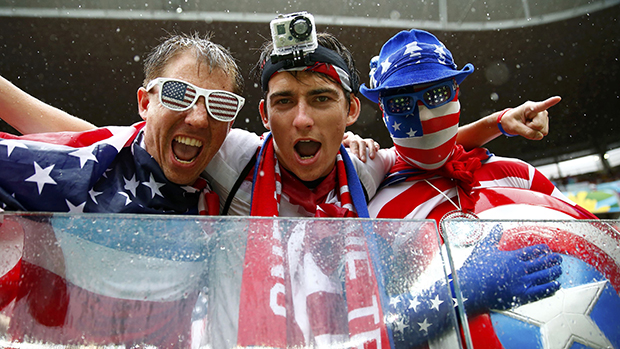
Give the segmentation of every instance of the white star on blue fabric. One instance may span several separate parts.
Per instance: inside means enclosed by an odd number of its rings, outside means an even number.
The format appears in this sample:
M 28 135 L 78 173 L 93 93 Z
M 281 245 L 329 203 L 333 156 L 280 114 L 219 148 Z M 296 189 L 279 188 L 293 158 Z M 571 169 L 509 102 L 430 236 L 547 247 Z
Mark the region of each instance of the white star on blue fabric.
M 23 144 L 18 142 L 6 140 L 2 140 L 1 139 L 0 144 L 3 145 L 7 146 L 7 157 L 11 157 L 10 156 L 15 148 L 17 148 L 28 149 L 26 148 L 28 147 Z
M 72 204 L 69 200 L 65 199 L 66 202 L 69 208 L 68 213 L 84 213 L 84 209 L 86 202 L 84 202 L 81 204 L 76 206 Z
M 89 192 L 89 196 L 90 196 L 92 201 L 97 205 L 98 205 L 98 203 L 96 199 L 96 197 L 104 193 L 102 192 L 98 192 L 93 189 L 95 188 L 92 188 Z
M 136 196 L 136 190 L 140 183 L 136 180 L 135 173 L 130 180 L 129 178 L 129 180 L 123 177 L 123 179 L 125 182 L 124 189 L 130 191 L 135 198 Z
M 393 306 L 394 306 L 400 303 L 401 301 L 399 297 L 392 297 L 390 298 L 390 302 L 389 304 Z
M 120 195 L 125 197 L 125 204 L 123 205 L 127 206 L 130 202 L 131 204 L 131 200 L 128 194 L 124 192 L 118 192 L 119 195 L 120 193 Z
M 441 60 L 445 60 L 447 53 L 444 46 L 440 45 L 435 45 L 436 47 L 435 51 L 433 51 L 439 55 Z
M 390 62 L 389 61 L 389 56 L 385 61 L 381 63 L 382 70 L 381 74 L 384 74 L 390 67 L 392 63 Z
M 399 131 L 400 129 L 400 127 L 401 123 L 394 122 L 396 123 L 392 124 L 394 125 L 392 126 L 395 131 Z
M 428 329 L 432 324 L 433 323 L 429 323 L 427 319 L 425 318 L 423 322 L 418 324 L 420 327 L 420 331 L 424 331 L 428 333 Z
M 44 169 L 39 166 L 35 161 L 34 163 L 35 173 L 24 181 L 28 182 L 32 182 L 36 183 L 38 188 L 39 193 L 40 195 L 45 184 L 52 184 L 56 185 L 57 183 L 51 178 L 50 173 L 53 169 L 55 165 L 52 165 Z
M 410 58 L 411 57 L 422 55 L 417 51 L 421 51 L 423 49 L 418 46 L 418 42 L 413 42 L 411 43 L 406 45 L 406 49 L 403 54 L 404 55 L 410 54 Z
M 576 342 L 594 348 L 609 348 L 613 346 L 596 324 L 590 317 L 590 313 L 597 302 L 606 285 L 607 281 L 601 281 L 570 288 L 563 288 L 557 291 L 553 296 L 506 311 L 497 311 L 502 314 L 539 327 L 544 349 L 569 348 Z
M 94 147 L 89 147 L 87 148 L 79 148 L 76 150 L 68 154 L 68 155 L 76 157 L 78 157 L 80 161 L 80 168 L 83 168 L 87 161 L 90 160 L 95 161 L 93 162 L 98 162 L 98 159 L 94 156 L 92 152 Z
M 165 185 L 164 183 L 160 183 L 156 181 L 155 180 L 152 174 L 150 176 L 149 182 L 144 182 L 140 183 L 150 188 L 152 197 L 150 198 L 154 198 L 156 194 L 162 197 L 164 197 L 163 196 L 159 189 Z
M 404 319 L 402 318 L 398 318 L 394 323 L 395 328 L 397 332 L 403 333 L 405 328 L 410 327 L 404 323 Z
M 410 128 L 410 131 L 406 133 L 409 137 L 415 137 L 417 132 L 417 130 L 415 131 L 411 129 L 413 128 Z
M 458 301 L 457 298 L 452 298 L 453 302 L 453 306 L 455 309 L 458 305 Z M 462 298 L 464 304 L 468 299 L 469 298 L 463 297 Z
M 418 300 L 417 296 L 411 300 L 408 308 L 411 309 L 413 309 L 416 313 L 417 311 L 417 306 L 421 304 L 420 303 Z
M 437 296 L 435 298 L 431 300 L 432 305 L 431 308 L 433 308 L 439 311 L 439 306 L 445 301 L 443 301 L 439 299 L 439 295 L 435 295 Z

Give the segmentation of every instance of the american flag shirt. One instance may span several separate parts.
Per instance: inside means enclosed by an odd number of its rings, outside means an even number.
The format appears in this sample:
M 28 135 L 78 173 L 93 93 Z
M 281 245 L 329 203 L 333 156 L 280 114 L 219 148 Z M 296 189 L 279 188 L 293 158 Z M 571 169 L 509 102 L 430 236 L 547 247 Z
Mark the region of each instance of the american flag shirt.
M 382 218 L 397 218 L 418 219 L 435 218 L 439 219 L 442 217 L 429 217 L 432 211 L 440 205 L 448 202 L 445 196 L 450 197 L 454 202 L 458 202 L 456 187 L 451 179 L 438 176 L 427 179 L 431 184 L 443 192 L 446 196 L 439 192 L 423 180 L 416 180 L 396 182 L 379 190 L 369 204 L 369 210 L 371 217 Z M 480 183 L 475 189 L 502 187 L 517 188 L 531 190 L 555 197 L 573 205 L 548 179 L 531 165 L 521 160 L 496 156 L 491 156 L 481 167 L 473 173 L 474 180 Z M 448 210 L 456 209 L 452 206 Z
M 70 132 L 35 134 L 20 137 L 0 132 L 0 202 L 5 210 L 47 211 L 76 213 L 89 212 L 114 213 L 153 213 L 198 214 L 198 202 L 201 191 L 191 186 L 181 186 L 167 180 L 158 164 L 141 145 L 144 121 L 128 127 L 107 127 L 84 132 Z

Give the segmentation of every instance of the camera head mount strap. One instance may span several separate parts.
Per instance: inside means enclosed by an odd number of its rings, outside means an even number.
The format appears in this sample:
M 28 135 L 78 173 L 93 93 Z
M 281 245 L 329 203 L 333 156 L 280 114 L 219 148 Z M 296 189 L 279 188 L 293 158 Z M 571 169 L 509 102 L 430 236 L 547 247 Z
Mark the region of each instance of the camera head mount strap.
M 278 72 L 289 71 L 312 71 L 325 74 L 341 84 L 345 91 L 357 93 L 359 87 L 357 82 L 352 81 L 350 72 L 343 58 L 334 51 L 319 45 L 313 52 L 307 53 L 300 51 L 296 51 L 290 54 L 283 56 L 273 55 L 264 62 L 261 78 L 261 86 L 263 91 L 267 91 L 269 81 L 274 74 Z

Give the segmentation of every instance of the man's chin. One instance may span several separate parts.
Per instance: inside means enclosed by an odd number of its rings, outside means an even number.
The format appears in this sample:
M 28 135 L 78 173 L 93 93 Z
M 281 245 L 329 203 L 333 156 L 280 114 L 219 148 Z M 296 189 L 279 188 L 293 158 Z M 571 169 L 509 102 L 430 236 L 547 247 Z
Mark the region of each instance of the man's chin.
M 297 177 L 303 181 L 308 182 L 315 181 L 328 175 L 331 170 L 331 167 L 329 170 L 315 164 L 311 166 L 301 166 L 296 169 L 296 171 L 292 171 Z
M 194 184 L 200 173 L 196 174 L 192 173 L 194 172 L 187 169 L 179 169 L 176 171 L 172 170 L 164 171 L 164 174 L 169 181 L 178 185 L 190 185 Z

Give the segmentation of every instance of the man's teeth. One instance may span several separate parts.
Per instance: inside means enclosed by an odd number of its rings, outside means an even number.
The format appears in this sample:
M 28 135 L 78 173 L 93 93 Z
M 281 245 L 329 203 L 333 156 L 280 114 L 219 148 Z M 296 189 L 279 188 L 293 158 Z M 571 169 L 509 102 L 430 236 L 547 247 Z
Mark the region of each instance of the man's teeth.
M 185 164 L 189 164 L 193 162 L 193 159 L 188 161 L 187 160 L 183 160 L 177 157 L 175 153 L 174 155 L 175 159 L 179 162 Z
M 201 147 L 202 146 L 202 142 L 201 141 L 196 139 L 183 136 L 178 136 L 174 138 L 175 141 L 185 145 L 197 147 Z

